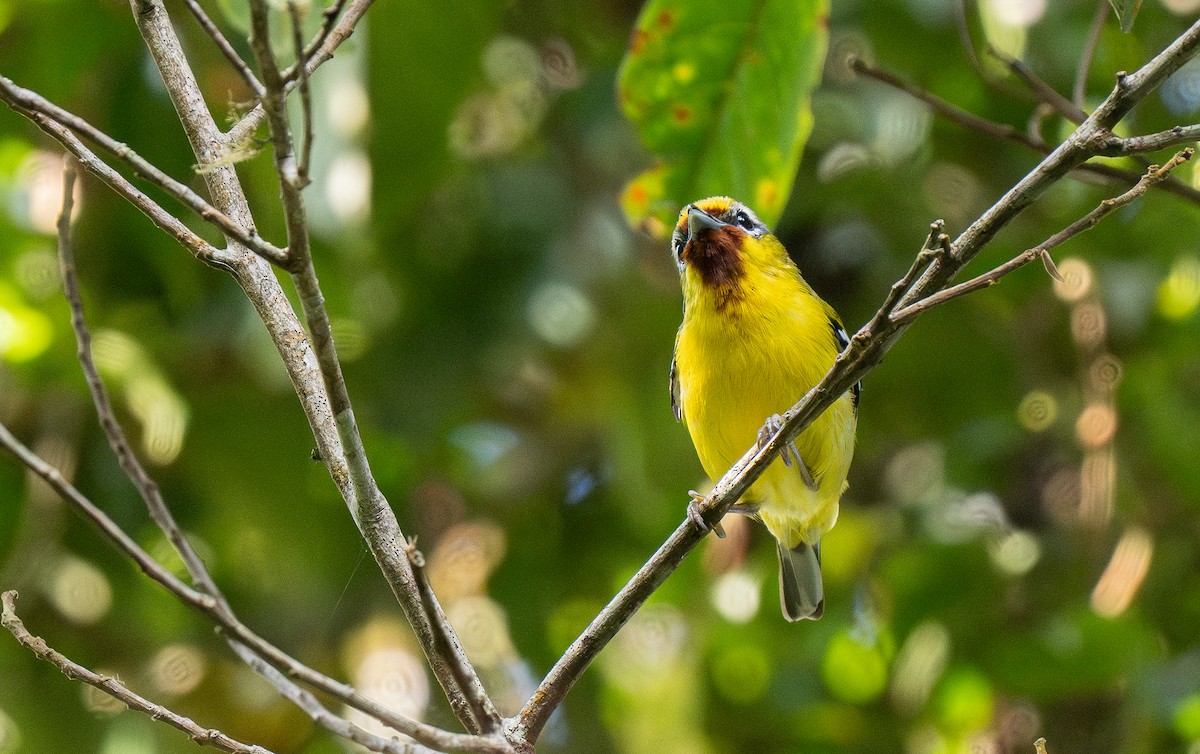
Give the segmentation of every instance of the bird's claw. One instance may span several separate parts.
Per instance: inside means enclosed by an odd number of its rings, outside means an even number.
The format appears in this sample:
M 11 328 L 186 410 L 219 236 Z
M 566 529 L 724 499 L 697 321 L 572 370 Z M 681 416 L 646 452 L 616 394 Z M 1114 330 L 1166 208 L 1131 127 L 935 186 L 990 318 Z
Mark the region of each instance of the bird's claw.
M 803 461 L 793 437 L 780 448 L 780 457 L 785 466 L 789 468 L 796 467 L 800 474 L 806 486 L 812 491 L 816 491 L 818 487 L 814 479 Z M 758 434 L 758 446 L 763 448 L 783 427 L 783 418 L 778 413 L 768 417 Z
M 710 524 L 703 516 L 698 506 L 706 497 L 694 490 L 689 490 L 688 493 L 691 499 L 687 507 L 687 517 L 703 531 L 711 531 L 719 538 L 725 538 L 725 532 L 720 522 Z

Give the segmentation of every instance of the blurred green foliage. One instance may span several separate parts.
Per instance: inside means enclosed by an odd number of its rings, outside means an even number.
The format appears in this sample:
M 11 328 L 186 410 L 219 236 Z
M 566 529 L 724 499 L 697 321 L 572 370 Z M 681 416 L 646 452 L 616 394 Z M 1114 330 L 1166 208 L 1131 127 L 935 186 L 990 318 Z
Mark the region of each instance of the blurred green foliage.
M 773 548 L 758 525 L 728 520 L 729 538 L 705 542 L 605 651 L 549 726 L 539 750 L 581 752 L 1029 752 L 1040 734 L 1054 753 L 1189 751 L 1200 736 L 1200 364 L 1200 207 L 1154 192 L 1060 250 L 1061 287 L 1036 268 L 921 318 L 864 384 L 857 455 L 840 521 L 824 544 L 829 611 L 820 622 L 788 625 L 777 614 Z M 625 185 L 654 162 L 618 106 L 616 77 L 640 11 L 638 2 L 383 2 L 315 82 L 317 136 L 312 206 L 316 258 L 372 464 L 407 533 L 417 534 L 446 605 L 503 709 L 512 713 L 580 629 L 682 519 L 688 489 L 704 482 L 685 430 L 671 420 L 665 381 L 681 301 L 668 249 L 626 227 L 618 200 Z M 78 261 L 99 359 L 121 414 L 177 513 L 245 622 L 305 661 L 438 724 L 453 724 L 325 472 L 308 458 L 312 440 L 273 348 L 233 282 L 196 262 L 96 181 L 85 178 L 75 230 Z M 932 0 L 832 3 L 827 64 L 812 99 L 813 129 L 777 231 L 814 286 L 853 327 L 873 313 L 938 216 L 957 232 L 1035 164 L 1037 156 L 931 117 L 922 105 L 846 70 L 847 53 L 874 59 L 974 113 L 1024 129 L 1035 106 L 982 49 L 988 43 L 1020 57 L 1059 91 L 1070 91 L 1096 3 L 982 2 L 967 13 L 981 71 L 962 47 L 954 3 Z M 17 588 L 27 626 L 63 652 L 202 722 L 282 752 L 326 753 L 342 749 L 235 661 L 208 624 L 170 599 L 8 460 L 0 464 L 0 589 Z M 18 115 L 0 109 L 0 420 L 57 465 L 151 552 L 173 561 L 97 429 L 76 361 L 49 228 L 57 211 L 58 149 Z M 123 2 L 0 0 L 0 73 L 81 114 L 171 173 L 201 187 L 173 113 Z M 0 752 L 194 752 L 182 734 L 115 707 L 0 636 Z M 1195 2 L 1145 2 L 1129 35 L 1109 18 L 1088 84 L 1089 105 L 1109 91 L 1115 71 L 1137 68 L 1194 21 Z M 1003 232 L 972 268 L 979 271 L 1041 241 L 1119 188 L 1065 180 Z M 244 109 L 247 90 L 180 5 L 169 4 L 215 115 Z M 1130 134 L 1197 120 L 1200 64 L 1190 63 L 1127 119 Z M 269 156 L 240 164 L 262 235 L 281 242 L 283 232 Z M 1050 116 L 1044 135 L 1066 130 Z

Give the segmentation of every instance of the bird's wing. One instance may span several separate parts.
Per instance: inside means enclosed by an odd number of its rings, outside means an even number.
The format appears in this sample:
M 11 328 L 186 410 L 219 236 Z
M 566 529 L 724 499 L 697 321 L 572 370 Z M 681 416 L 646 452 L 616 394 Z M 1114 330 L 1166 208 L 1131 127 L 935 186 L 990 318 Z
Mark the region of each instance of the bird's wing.
M 677 422 L 682 420 L 682 407 L 680 397 L 680 387 L 676 356 L 679 338 L 677 333 L 675 349 L 674 348 L 669 373 L 669 392 L 672 412 Z

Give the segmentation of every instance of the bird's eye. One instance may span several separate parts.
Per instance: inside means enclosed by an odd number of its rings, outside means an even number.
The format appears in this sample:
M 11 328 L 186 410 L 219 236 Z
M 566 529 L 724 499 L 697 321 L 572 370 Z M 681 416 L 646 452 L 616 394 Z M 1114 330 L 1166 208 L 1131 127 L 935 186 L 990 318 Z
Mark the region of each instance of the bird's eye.
M 676 236 L 673 240 L 672 245 L 672 250 L 677 258 L 681 257 L 685 244 L 684 238 L 680 236 Z
M 755 229 L 755 225 L 753 221 L 746 212 L 739 211 L 735 217 L 735 221 L 736 225 L 747 231 L 751 231 Z

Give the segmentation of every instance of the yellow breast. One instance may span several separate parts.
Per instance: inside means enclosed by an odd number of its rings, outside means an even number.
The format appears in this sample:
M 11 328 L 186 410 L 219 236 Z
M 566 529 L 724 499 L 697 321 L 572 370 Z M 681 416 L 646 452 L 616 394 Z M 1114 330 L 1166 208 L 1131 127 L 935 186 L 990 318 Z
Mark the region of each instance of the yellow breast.
M 735 294 L 710 290 L 684 272 L 685 316 L 676 347 L 682 413 L 705 471 L 716 480 L 754 443 L 766 418 L 788 409 L 825 375 L 838 354 L 828 307 L 810 289 L 790 262 L 750 265 Z M 809 489 L 796 469 L 787 468 L 777 459 L 747 494 L 746 501 L 759 504 L 759 515 L 773 535 L 790 548 L 802 540 L 812 542 L 833 525 L 853 450 L 855 419 L 851 395 L 845 395 L 801 434 L 796 441 L 801 457 L 819 485 L 816 491 Z

